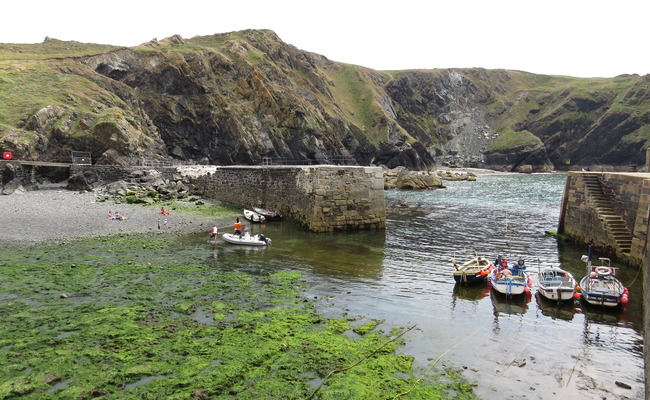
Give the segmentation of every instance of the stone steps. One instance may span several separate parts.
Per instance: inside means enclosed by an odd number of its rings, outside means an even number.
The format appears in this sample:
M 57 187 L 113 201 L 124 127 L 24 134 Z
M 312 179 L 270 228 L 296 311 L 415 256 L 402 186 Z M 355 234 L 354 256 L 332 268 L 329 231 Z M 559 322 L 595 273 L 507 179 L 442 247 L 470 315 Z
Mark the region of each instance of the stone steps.
M 585 186 L 590 197 L 590 201 L 594 204 L 600 220 L 604 223 L 609 235 L 620 251 L 628 254 L 631 250 L 632 240 L 632 236 L 630 231 L 622 217 L 615 212 L 610 198 L 604 191 L 597 174 L 584 174 L 583 177 Z

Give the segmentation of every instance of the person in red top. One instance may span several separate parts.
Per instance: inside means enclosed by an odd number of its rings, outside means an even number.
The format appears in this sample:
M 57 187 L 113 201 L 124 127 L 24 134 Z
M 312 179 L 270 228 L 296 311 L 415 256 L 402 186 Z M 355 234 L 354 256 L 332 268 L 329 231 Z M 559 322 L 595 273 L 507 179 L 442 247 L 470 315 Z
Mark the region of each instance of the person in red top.
M 218 233 L 218 227 L 217 229 L 216 225 L 213 225 L 212 229 L 210 233 L 210 237 L 211 239 L 215 239 Z

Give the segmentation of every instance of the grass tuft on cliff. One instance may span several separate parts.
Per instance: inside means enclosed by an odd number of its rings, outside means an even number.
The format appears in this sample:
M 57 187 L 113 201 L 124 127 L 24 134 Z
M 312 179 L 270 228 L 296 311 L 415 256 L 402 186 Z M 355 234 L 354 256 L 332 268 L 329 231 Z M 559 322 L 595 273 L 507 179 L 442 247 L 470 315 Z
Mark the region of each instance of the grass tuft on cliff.
M 526 130 L 517 132 L 513 131 L 505 131 L 487 147 L 487 152 L 498 152 L 511 151 L 516 149 L 518 151 L 527 152 L 544 145 L 542 142 L 537 136 Z

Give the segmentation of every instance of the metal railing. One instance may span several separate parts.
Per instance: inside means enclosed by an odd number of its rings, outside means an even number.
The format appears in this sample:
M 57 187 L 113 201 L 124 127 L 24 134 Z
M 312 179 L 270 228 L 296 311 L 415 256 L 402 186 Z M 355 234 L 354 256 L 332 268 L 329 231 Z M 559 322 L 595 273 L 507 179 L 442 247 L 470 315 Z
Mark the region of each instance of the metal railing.
M 90 152 L 82 151 L 71 151 L 71 160 L 72 164 L 79 165 L 92 165 L 91 153 Z
M 339 155 L 327 156 L 321 159 L 292 159 L 284 157 L 263 157 L 260 165 L 321 165 L 325 164 L 342 165 L 355 165 L 359 163 L 351 156 Z
M 171 167 L 175 165 L 174 161 L 169 160 L 165 160 L 145 159 L 140 159 L 138 163 L 139 166 L 154 167 Z

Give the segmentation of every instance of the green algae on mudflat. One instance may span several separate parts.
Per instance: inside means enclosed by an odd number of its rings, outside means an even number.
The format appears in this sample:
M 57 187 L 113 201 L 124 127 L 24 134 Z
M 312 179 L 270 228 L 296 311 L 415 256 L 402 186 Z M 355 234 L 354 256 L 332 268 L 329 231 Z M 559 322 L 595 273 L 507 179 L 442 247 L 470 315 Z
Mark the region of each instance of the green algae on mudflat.
M 398 332 L 387 335 L 377 330 L 378 322 L 350 319 L 326 319 L 314 312 L 312 304 L 300 296 L 306 285 L 297 271 L 276 271 L 254 274 L 208 266 L 182 252 L 169 252 L 174 237 L 123 235 L 109 238 L 73 241 L 64 245 L 0 249 L 0 382 L 0 399 L 84 399 L 100 397 L 115 399 L 155 398 L 180 399 L 198 398 L 229 399 L 289 398 L 362 399 L 403 398 L 409 399 L 472 398 L 470 387 L 459 377 L 441 380 L 432 376 L 417 380 L 412 369 L 412 357 L 395 353 L 402 339 L 393 341 Z M 351 340 L 345 333 L 353 330 L 352 323 L 357 323 L 358 340 Z

